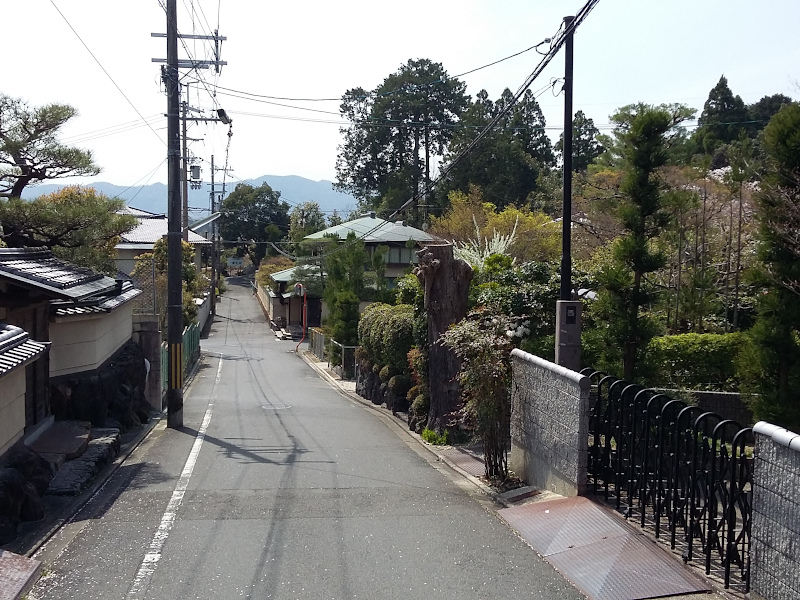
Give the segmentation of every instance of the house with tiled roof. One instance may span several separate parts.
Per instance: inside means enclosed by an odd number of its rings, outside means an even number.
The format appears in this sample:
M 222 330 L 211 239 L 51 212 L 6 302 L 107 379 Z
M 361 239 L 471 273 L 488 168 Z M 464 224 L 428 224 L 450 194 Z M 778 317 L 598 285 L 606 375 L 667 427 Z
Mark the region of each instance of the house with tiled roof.
M 24 435 L 26 423 L 26 367 L 44 357 L 47 349 L 47 345 L 31 340 L 28 334 L 19 327 L 0 322 L 0 456 Z
M 391 222 L 377 217 L 375 213 L 371 212 L 360 218 L 337 225 L 309 235 L 303 238 L 307 241 L 321 241 L 330 236 L 337 236 L 342 243 L 350 233 L 354 233 L 359 239 L 363 239 L 366 251 L 371 254 L 380 246 L 388 247 L 386 271 L 385 276 L 391 286 L 395 279 L 403 275 L 410 266 L 417 263 L 416 252 L 425 244 L 434 241 L 434 237 L 422 230 L 407 225 L 401 221 Z
M 138 224 L 133 230 L 120 236 L 120 240 L 116 247 L 117 253 L 117 269 L 127 275 L 131 274 L 136 264 L 136 257 L 142 254 L 152 252 L 156 242 L 166 236 L 169 230 L 167 215 L 147 212 L 143 210 L 130 207 L 126 207 L 120 212 L 137 218 Z M 195 249 L 195 263 L 199 269 L 201 262 L 201 247 L 210 246 L 212 242 L 189 228 L 188 233 L 188 241 Z
M 333 238 L 343 244 L 351 233 L 364 241 L 365 249 L 370 256 L 381 246 L 387 247 L 385 277 L 390 288 L 394 285 L 394 281 L 405 274 L 409 268 L 418 263 L 417 252 L 424 244 L 434 241 L 434 237 L 424 231 L 407 225 L 401 221 L 391 222 L 378 217 L 372 212 L 360 218 L 346 222 L 306 236 L 304 240 L 308 242 L 322 242 Z M 259 299 L 270 320 L 275 324 L 290 326 L 300 326 L 303 320 L 303 299 L 294 294 L 294 282 L 303 283 L 295 267 L 272 273 L 273 289 L 258 289 Z M 306 299 L 306 316 L 308 326 L 317 326 L 327 318 L 327 307 L 323 299 L 309 295 Z M 365 301 L 360 303 L 359 309 L 363 311 L 369 303 Z M 327 247 L 320 250 L 327 253 L 334 248 Z
M 26 433 L 51 417 L 50 385 L 64 379 L 79 379 L 88 373 L 98 372 L 125 345 L 130 342 L 133 334 L 133 301 L 141 292 L 129 281 L 117 280 L 56 258 L 50 250 L 42 248 L 0 248 L 0 322 L 8 333 L 0 336 L 0 374 L 2 374 L 3 353 L 13 361 L 20 350 L 10 343 L 25 339 L 35 344 L 29 348 L 49 347 L 49 353 L 26 357 L 24 361 L 11 364 L 14 369 L 24 369 L 25 390 L 22 401 L 18 398 L 2 409 L 14 413 L 17 424 L 20 414 Z M 0 437 L 0 447 L 18 434 L 6 438 Z M 2 339 L 9 340 L 4 347 Z

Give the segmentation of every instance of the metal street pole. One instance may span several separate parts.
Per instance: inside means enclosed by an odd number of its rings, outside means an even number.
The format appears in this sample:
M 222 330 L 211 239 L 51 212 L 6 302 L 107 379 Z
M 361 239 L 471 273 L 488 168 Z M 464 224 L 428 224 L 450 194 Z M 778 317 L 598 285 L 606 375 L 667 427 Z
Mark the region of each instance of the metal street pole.
M 211 315 L 216 317 L 216 297 L 217 279 L 216 248 L 216 219 L 211 224 L 211 239 L 212 243 L 211 250 L 211 271 L 212 275 L 211 280 Z M 216 211 L 215 184 L 215 175 L 214 154 L 211 157 L 211 182 L 210 205 L 212 219 Z
M 573 96 L 573 33 L 571 32 L 566 36 L 565 47 L 565 79 L 563 88 L 565 93 L 564 110 L 563 153 L 563 200 L 562 223 L 562 244 L 560 300 L 572 300 L 571 269 L 571 260 L 572 172 L 573 135 L 572 126 Z M 567 29 L 574 19 L 573 16 L 564 17 L 564 24 Z
M 573 32 L 569 31 L 565 40 L 564 122 L 563 141 L 563 199 L 562 222 L 562 244 L 560 300 L 557 301 L 557 319 L 555 356 L 557 364 L 578 372 L 581 367 L 581 301 L 572 297 L 571 264 L 572 178 L 573 136 Z M 563 19 L 567 31 L 574 20 L 574 16 L 568 16 Z
M 173 428 L 181 428 L 183 424 L 183 377 L 182 344 L 183 323 L 182 306 L 182 271 L 180 166 L 181 150 L 180 127 L 180 87 L 178 73 L 178 34 L 176 0 L 166 0 L 167 10 L 167 51 L 166 82 L 168 103 L 167 114 L 168 160 L 168 261 L 167 336 L 169 356 L 168 367 L 167 411 L 167 426 Z

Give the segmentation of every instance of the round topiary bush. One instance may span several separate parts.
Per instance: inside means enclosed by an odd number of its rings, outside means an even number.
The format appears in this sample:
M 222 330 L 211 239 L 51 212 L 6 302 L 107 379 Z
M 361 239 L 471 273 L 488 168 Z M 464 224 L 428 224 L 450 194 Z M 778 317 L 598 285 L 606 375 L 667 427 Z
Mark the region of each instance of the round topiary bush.
M 411 386 L 411 380 L 408 376 L 402 375 L 397 375 L 390 378 L 388 382 L 388 386 L 391 392 L 397 396 L 405 397 L 407 394 Z

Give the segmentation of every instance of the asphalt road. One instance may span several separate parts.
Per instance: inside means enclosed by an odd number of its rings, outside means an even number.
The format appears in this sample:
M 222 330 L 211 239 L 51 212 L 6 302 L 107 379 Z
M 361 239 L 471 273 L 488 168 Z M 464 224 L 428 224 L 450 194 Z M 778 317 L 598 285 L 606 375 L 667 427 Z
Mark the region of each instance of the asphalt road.
M 276 340 L 246 282 L 232 279 L 208 338 L 202 341 L 203 365 L 186 393 L 183 430 L 169 430 L 160 424 L 71 523 L 45 545 L 38 557 L 46 562 L 46 574 L 31 592 L 31 599 L 350 599 L 503 599 L 522 598 L 575 599 L 583 597 L 494 515 L 486 499 L 390 420 L 339 394 L 294 352 L 295 343 Z

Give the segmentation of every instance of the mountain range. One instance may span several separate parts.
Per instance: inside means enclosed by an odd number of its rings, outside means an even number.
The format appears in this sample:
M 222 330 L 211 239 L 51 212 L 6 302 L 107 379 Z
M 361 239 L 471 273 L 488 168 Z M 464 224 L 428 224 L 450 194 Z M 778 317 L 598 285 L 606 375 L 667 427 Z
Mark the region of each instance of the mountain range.
M 344 218 L 357 209 L 357 201 L 353 196 L 335 190 L 332 186 L 332 182 L 324 180 L 316 181 L 293 175 L 286 176 L 266 175 L 255 179 L 231 182 L 226 182 L 226 194 L 233 190 L 241 182 L 257 187 L 265 182 L 273 189 L 281 192 L 281 199 L 286 201 L 292 207 L 304 202 L 311 201 L 317 202 L 326 217 L 336 211 Z M 167 214 L 167 186 L 161 183 L 156 183 L 143 186 L 126 187 L 104 182 L 88 184 L 98 192 L 111 197 L 121 197 L 129 206 L 158 214 Z M 203 184 L 207 189 L 189 190 L 189 211 L 191 221 L 206 217 L 210 211 L 210 184 Z M 21 196 L 25 199 L 30 199 L 59 190 L 67 184 L 44 184 L 26 188 Z M 216 191 L 222 193 L 221 182 L 216 182 Z

